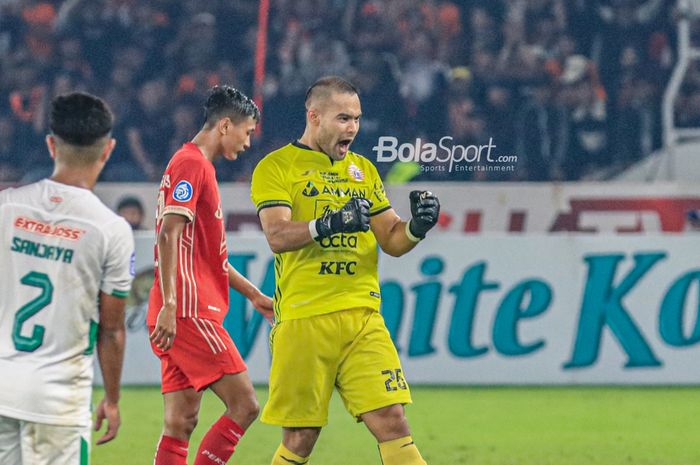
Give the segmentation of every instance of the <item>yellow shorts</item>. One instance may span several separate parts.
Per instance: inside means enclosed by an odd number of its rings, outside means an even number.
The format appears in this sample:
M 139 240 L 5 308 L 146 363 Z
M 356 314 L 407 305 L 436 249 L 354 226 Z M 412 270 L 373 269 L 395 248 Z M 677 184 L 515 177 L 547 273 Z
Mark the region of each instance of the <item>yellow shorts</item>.
M 288 427 L 321 427 L 327 424 L 329 402 L 335 385 L 338 389 L 346 408 L 358 421 L 361 414 L 394 404 L 405 404 L 411 402 L 409 387 L 404 378 L 397 352 L 380 313 L 373 309 L 359 308 L 310 317 L 283 321 L 275 325 L 270 335 L 272 358 L 270 377 L 269 397 L 261 417 L 261 422 Z

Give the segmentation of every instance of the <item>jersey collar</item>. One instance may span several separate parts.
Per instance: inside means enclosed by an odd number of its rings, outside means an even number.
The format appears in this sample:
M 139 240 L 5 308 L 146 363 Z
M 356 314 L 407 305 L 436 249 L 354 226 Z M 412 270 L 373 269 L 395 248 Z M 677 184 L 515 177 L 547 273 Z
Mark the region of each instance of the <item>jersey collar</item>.
M 307 145 L 302 143 L 298 140 L 291 141 L 291 145 L 301 149 L 310 151 L 316 154 L 318 154 L 322 155 L 330 161 L 331 165 L 335 165 L 335 160 L 334 160 L 329 156 L 326 154 L 322 152 L 317 151 Z
M 49 178 L 44 178 L 42 181 L 48 184 L 65 189 L 72 190 L 76 192 L 82 192 L 80 193 L 88 192 L 88 193 L 92 192 L 90 189 L 78 186 L 63 183 L 53 180 Z

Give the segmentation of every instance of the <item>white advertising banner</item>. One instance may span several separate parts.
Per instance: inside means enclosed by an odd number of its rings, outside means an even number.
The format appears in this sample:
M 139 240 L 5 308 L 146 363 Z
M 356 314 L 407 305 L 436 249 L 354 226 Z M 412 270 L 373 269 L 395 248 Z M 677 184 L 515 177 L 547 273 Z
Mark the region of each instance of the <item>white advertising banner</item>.
M 700 250 L 697 235 L 631 235 L 621 236 L 541 235 L 517 236 L 501 234 L 467 237 L 460 234 L 444 234 L 438 241 L 434 235 L 401 259 L 382 255 L 379 263 L 384 317 L 401 355 L 406 378 L 412 383 L 502 384 L 700 384 L 700 320 Z M 159 383 L 159 363 L 150 350 L 144 321 L 148 292 L 152 282 L 153 236 L 143 232 L 137 239 L 137 277 L 128 310 L 129 331 L 124 383 Z M 245 358 L 254 382 L 266 383 L 269 368 L 268 325 L 234 292 L 225 325 Z M 272 257 L 263 235 L 255 233 L 239 233 L 229 236 L 230 262 L 269 295 L 275 290 Z
M 400 186 L 387 186 L 387 194 L 395 209 L 404 217 L 409 217 L 408 194 L 412 189 L 425 189 L 433 191 L 439 196 L 442 205 L 440 222 L 433 235 L 448 233 L 467 233 L 471 235 L 491 232 L 548 234 L 561 232 L 591 234 L 629 234 L 669 232 L 681 232 L 687 229 L 685 215 L 689 210 L 700 209 L 700 184 L 678 183 L 631 184 L 617 183 L 570 183 L 564 184 L 540 183 L 413 183 Z M 225 183 L 220 186 L 222 204 L 227 231 L 261 230 L 250 196 L 250 185 L 246 183 Z M 138 197 L 146 208 L 147 216 L 144 224 L 147 229 L 152 228 L 156 202 L 157 184 L 98 184 L 95 190 L 107 205 L 114 208 L 123 196 L 128 195 Z

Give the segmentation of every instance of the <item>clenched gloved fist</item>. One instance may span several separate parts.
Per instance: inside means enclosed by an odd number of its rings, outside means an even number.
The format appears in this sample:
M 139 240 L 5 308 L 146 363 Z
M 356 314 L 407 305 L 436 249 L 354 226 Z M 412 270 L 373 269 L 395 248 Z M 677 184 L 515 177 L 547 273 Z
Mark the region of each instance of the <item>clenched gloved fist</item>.
M 429 191 L 412 191 L 409 195 L 410 205 L 412 217 L 408 224 L 408 230 L 413 236 L 419 239 L 423 239 L 428 231 L 434 227 L 438 220 L 440 209 L 440 204 L 438 198 Z
M 315 228 L 317 233 L 317 237 L 328 237 L 341 232 L 347 233 L 364 232 L 368 231 L 370 227 L 370 209 L 372 202 L 363 198 L 351 198 L 343 207 L 337 211 L 327 211 L 322 217 L 315 220 Z

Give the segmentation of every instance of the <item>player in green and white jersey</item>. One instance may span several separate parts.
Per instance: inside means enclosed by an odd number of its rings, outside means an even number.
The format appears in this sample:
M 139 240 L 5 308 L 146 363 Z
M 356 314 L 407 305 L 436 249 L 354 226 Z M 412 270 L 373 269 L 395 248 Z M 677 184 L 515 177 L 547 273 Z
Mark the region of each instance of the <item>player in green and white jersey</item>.
M 119 427 L 119 386 L 125 342 L 124 319 L 125 299 L 130 289 L 133 273 L 134 243 L 129 225 L 104 205 L 91 191 L 115 144 L 110 135 L 114 117 L 103 101 L 89 94 L 75 93 L 55 98 L 52 103 L 50 121 L 51 134 L 47 136 L 47 146 L 56 166 L 51 177 L 30 185 L 0 192 L 0 262 L 3 268 L 0 283 L 0 465 L 82 465 L 88 463 L 91 419 L 91 397 L 93 377 L 93 351 L 97 352 L 104 379 L 105 396 L 97 408 L 97 426 L 106 418 L 109 431 L 98 440 L 98 444 L 114 439 Z

